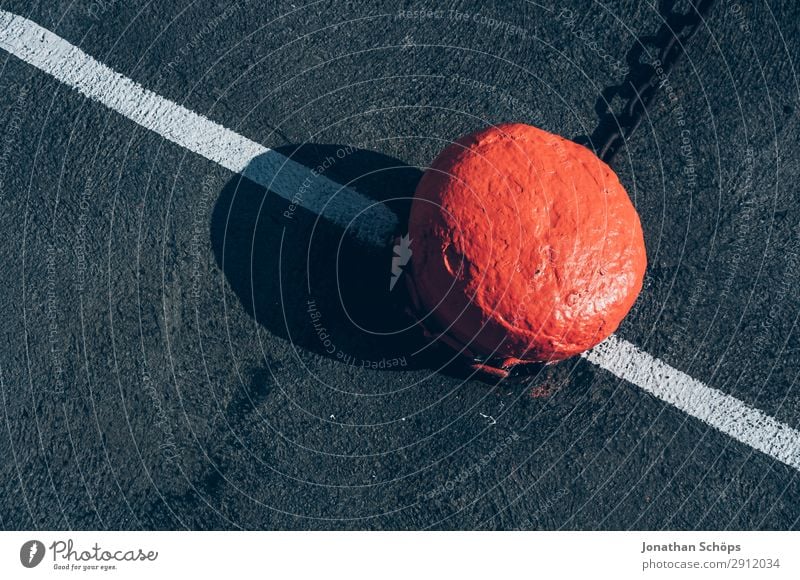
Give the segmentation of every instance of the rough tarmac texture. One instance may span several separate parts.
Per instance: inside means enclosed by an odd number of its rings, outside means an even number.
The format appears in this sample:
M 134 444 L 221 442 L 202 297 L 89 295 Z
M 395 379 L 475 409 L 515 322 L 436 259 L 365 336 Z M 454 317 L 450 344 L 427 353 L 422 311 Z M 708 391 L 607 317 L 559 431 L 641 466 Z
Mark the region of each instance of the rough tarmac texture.
M 749 448 L 582 360 L 570 360 L 518 381 L 491 385 L 439 367 L 446 353 L 422 351 L 396 296 L 387 294 L 392 252 L 368 252 L 299 208 L 286 217 L 288 202 L 146 131 L 2 52 L 0 76 L 0 312 L 0 456 L 0 528 L 208 529 L 795 529 L 800 527 L 800 478 L 796 471 Z M 337 2 L 291 3 L 188 1 L 0 1 L 1 8 L 27 16 L 144 86 L 313 168 L 328 163 L 324 173 L 403 213 L 421 171 L 449 141 L 491 123 L 522 121 L 576 139 L 595 130 L 599 92 L 621 80 L 636 38 L 654 33 L 664 20 L 651 2 Z M 717 2 L 614 166 L 641 215 L 650 260 L 644 290 L 619 334 L 653 355 L 795 427 L 800 427 L 800 336 L 796 327 L 800 297 L 796 184 L 800 178 L 797 58 L 800 46 L 800 9 L 795 1 Z

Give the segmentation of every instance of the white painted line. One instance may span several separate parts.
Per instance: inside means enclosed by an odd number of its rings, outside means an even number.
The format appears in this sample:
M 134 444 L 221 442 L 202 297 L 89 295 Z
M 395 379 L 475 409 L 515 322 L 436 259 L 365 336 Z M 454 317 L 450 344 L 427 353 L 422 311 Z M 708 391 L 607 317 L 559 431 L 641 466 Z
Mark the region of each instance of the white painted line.
M 637 386 L 690 415 L 708 424 L 731 437 L 800 471 L 800 432 L 782 423 L 736 398 L 710 387 L 641 350 L 634 345 L 612 334 L 609 339 L 582 355 L 588 361 Z
M 346 188 L 294 161 L 152 92 L 96 60 L 65 40 L 28 19 L 0 10 L 0 47 L 22 60 L 149 130 L 234 172 L 242 174 L 284 198 L 328 219 L 343 228 L 350 227 L 354 234 L 369 245 L 388 245 L 398 219 L 384 204 L 376 203 L 350 188 Z M 366 209 L 367 214 L 351 224 L 351 220 Z
M 346 188 L 277 153 L 154 93 L 107 67 L 51 32 L 24 18 L 0 10 L 0 47 L 21 59 L 148 129 L 181 146 L 261 184 L 290 201 L 302 191 L 301 205 L 345 228 L 359 212 L 369 208 L 370 221 L 359 220 L 353 230 L 360 239 L 374 245 L 386 245 L 397 224 L 397 217 L 381 203 L 377 205 L 352 189 Z M 737 399 L 710 387 L 644 352 L 621 338 L 613 336 L 582 356 L 594 364 L 635 385 L 734 438 L 800 471 L 800 432 L 749 406 Z

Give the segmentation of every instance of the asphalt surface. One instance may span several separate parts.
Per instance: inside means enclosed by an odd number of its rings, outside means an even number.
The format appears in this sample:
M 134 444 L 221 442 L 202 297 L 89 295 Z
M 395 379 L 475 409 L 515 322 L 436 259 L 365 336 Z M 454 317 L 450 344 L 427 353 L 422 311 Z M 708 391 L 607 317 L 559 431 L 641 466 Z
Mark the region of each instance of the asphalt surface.
M 569 360 L 519 380 L 490 384 L 441 365 L 448 353 L 424 348 L 404 313 L 402 296 L 387 293 L 392 251 L 369 252 L 300 208 L 286 217 L 288 202 L 136 125 L 3 52 L 0 56 L 0 424 L 0 526 L 4 529 L 800 529 L 800 478 L 795 470 L 734 440 L 583 360 Z M 520 120 L 578 140 L 598 126 L 597 98 L 623 79 L 636 43 L 662 26 L 665 15 L 649 2 L 320 2 L 310 3 L 3 0 L 1 8 L 29 17 L 140 84 L 313 168 L 334 157 L 324 173 L 403 213 L 421 172 L 447 142 L 490 123 Z M 796 428 L 800 428 L 800 336 L 796 325 L 800 300 L 798 123 L 800 8 L 794 1 L 717 2 L 662 86 L 644 120 L 612 163 L 641 215 L 650 260 L 644 290 L 618 333 L 652 355 Z

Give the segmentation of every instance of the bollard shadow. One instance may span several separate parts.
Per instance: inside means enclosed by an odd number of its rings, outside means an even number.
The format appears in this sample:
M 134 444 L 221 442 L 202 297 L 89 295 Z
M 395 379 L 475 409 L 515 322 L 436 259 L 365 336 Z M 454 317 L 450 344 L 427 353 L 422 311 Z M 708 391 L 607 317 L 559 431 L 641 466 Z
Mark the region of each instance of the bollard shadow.
M 359 223 L 370 225 L 387 206 L 399 217 L 396 233 L 404 233 L 412 195 L 423 172 L 394 158 L 375 152 L 338 145 L 306 144 L 279 148 L 254 159 L 242 175 L 236 175 L 223 187 L 212 213 L 209 233 L 216 260 L 246 311 L 272 334 L 287 340 L 298 347 L 350 365 L 396 370 L 426 367 L 430 360 L 409 355 L 422 347 L 424 338 L 405 311 L 407 298 L 400 283 L 389 291 L 393 250 L 391 235 L 378 247 L 362 242 L 331 221 L 303 208 L 311 182 L 305 182 L 316 174 L 357 191 L 366 207 L 348 208 L 347 193 L 332 195 L 342 203 L 322 209 L 323 215 L 345 211 L 350 215 L 358 214 Z
M 394 236 L 405 234 L 412 197 L 423 171 L 381 153 L 339 145 L 303 144 L 277 148 L 254 159 L 243 172 L 227 181 L 211 213 L 210 236 L 215 259 L 246 312 L 273 335 L 289 341 L 298 349 L 310 351 L 347 365 L 392 371 L 430 369 L 458 379 L 477 379 L 492 384 L 499 379 L 473 370 L 467 361 L 439 342 L 431 343 L 408 310 L 410 299 L 402 279 L 391 285 Z M 322 216 L 332 215 L 347 224 L 343 227 L 302 207 L 311 197 L 309 191 L 327 187 L 321 182 L 306 181 L 313 173 L 357 192 L 362 203 L 352 203 L 348 195 L 325 190 L 323 197 L 341 198 L 341 202 L 321 208 Z M 364 243 L 344 229 L 357 229 L 379 220 L 388 207 L 397 218 L 395 228 L 380 245 Z M 544 365 L 520 365 L 511 375 L 520 379 L 539 374 Z

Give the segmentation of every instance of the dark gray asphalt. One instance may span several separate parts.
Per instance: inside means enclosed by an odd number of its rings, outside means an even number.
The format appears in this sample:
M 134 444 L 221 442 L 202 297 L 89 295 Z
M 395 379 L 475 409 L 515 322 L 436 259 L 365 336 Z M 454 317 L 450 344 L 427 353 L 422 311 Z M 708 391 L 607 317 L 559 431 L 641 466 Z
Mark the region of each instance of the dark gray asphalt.
M 286 202 L 78 95 L 4 52 L 0 56 L 0 353 L 0 528 L 460 529 L 800 529 L 800 478 L 796 471 L 735 441 L 586 362 L 573 360 L 545 369 L 527 381 L 496 385 L 461 378 L 456 368 L 436 372 L 442 352 L 414 356 L 414 333 L 380 337 L 407 324 L 398 298 L 387 295 L 391 255 L 365 253 L 304 213 L 285 219 Z M 664 22 L 651 2 L 319 2 L 308 4 L 211 1 L 1 1 L 0 7 L 28 16 L 144 86 L 311 166 L 348 147 L 327 173 L 375 199 L 408 198 L 423 168 L 449 140 L 491 123 L 521 120 L 573 138 L 592 133 L 599 120 L 595 105 L 599 92 L 624 78 L 628 50 Z M 800 11 L 795 1 L 718 2 L 663 87 L 647 117 L 613 163 L 642 216 L 650 263 L 644 291 L 619 334 L 675 367 L 798 428 L 800 424 L 798 305 L 800 301 L 798 120 Z M 335 349 L 332 355 L 313 322 L 323 325 Z M 364 359 L 392 368 L 360 369 Z

